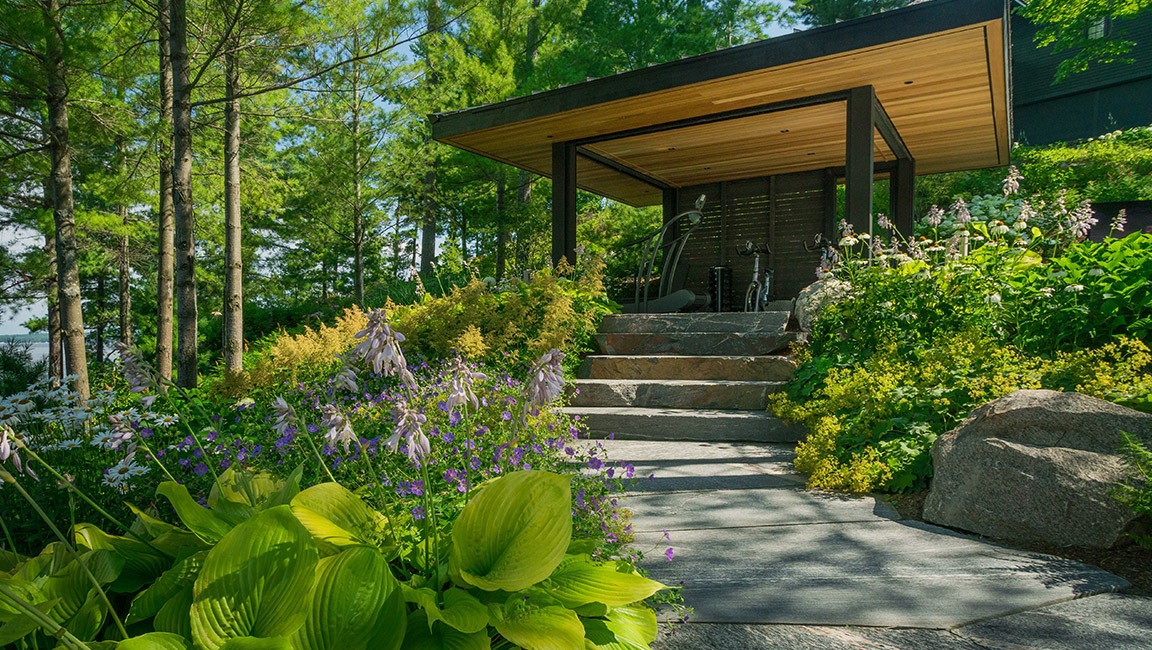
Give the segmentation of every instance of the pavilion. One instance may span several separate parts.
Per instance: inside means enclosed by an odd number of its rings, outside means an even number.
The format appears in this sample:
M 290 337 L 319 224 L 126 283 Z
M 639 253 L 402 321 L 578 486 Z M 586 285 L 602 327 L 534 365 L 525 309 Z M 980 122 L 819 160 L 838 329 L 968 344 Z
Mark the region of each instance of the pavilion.
M 434 139 L 552 179 L 553 260 L 575 260 L 577 188 L 635 206 L 662 205 L 666 220 L 689 207 L 700 193 L 708 196 L 703 222 L 682 254 L 688 265 L 687 283 L 705 284 L 709 266 L 728 265 L 741 280 L 748 259 L 734 256 L 735 246 L 749 239 L 770 245 L 769 261 L 781 296 L 793 295 L 810 282 L 821 252 L 810 245 L 817 232 L 833 237 L 837 215 L 846 217 L 858 232 L 872 232 L 874 179 L 889 177 L 891 216 L 901 233 L 912 233 L 914 176 L 1008 165 L 1012 137 L 1008 3 L 1004 0 L 934 0 L 868 17 L 756 42 L 492 104 L 431 116 Z M 839 184 L 844 186 L 844 204 L 836 198 Z

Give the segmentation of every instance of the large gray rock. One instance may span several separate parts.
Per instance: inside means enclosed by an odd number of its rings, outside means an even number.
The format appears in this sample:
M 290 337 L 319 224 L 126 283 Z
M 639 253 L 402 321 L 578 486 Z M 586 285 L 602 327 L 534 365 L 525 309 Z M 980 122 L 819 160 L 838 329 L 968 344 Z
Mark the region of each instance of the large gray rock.
M 1152 416 L 1081 394 L 1041 390 L 1021 390 L 978 407 L 959 427 L 941 436 L 931 449 L 935 470 L 931 491 L 925 502 L 924 516 L 928 521 L 1004 540 L 1107 548 L 1113 546 L 1134 519 L 1131 510 L 1108 495 L 1126 474 L 1117 451 L 1120 444 L 1119 431 L 1126 431 L 1147 442 L 1152 442 Z

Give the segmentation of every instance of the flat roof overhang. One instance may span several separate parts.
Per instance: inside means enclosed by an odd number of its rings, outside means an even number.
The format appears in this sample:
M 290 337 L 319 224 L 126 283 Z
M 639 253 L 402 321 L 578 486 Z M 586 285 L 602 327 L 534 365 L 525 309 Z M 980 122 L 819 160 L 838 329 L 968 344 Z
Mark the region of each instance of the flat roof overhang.
M 1011 140 L 1008 3 L 1003 0 L 936 0 L 853 21 L 769 39 L 489 105 L 431 116 L 434 139 L 550 178 L 554 143 L 579 142 L 576 181 L 579 188 L 635 206 L 660 205 L 664 189 L 845 165 L 846 103 L 835 98 L 852 88 L 869 85 L 922 175 L 1008 165 Z M 873 134 L 875 161 L 893 161 L 896 156 L 879 132 Z

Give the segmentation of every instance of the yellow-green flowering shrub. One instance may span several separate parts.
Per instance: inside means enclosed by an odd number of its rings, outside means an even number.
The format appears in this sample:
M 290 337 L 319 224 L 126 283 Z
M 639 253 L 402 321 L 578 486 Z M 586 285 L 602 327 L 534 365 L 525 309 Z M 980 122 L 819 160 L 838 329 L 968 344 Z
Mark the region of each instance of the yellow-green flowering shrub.
M 804 423 L 811 433 L 797 448 L 796 467 L 809 475 L 808 487 L 859 492 L 886 491 L 898 492 L 925 488 L 932 472 L 929 451 L 937 436 L 958 425 L 974 407 L 1017 390 L 1039 388 L 1074 390 L 1108 400 L 1135 404 L 1152 393 L 1152 355 L 1145 343 L 1126 338 L 1094 350 L 1058 354 L 1053 360 L 1026 354 L 988 335 L 970 331 L 940 338 L 939 343 L 907 355 L 897 354 L 895 342 L 861 361 L 827 369 L 822 381 L 813 382 L 802 370 L 819 359 L 807 359 L 798 374 L 800 381 L 772 398 L 770 409 L 786 420 Z

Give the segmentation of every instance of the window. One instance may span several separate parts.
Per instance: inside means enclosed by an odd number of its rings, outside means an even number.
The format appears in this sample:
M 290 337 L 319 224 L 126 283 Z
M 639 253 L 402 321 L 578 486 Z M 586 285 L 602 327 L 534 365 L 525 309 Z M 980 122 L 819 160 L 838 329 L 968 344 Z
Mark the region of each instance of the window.
M 1087 38 L 1090 40 L 1096 40 L 1104 38 L 1106 35 L 1106 25 L 1107 21 L 1106 17 L 1101 17 L 1093 20 L 1089 23 L 1087 30 Z

